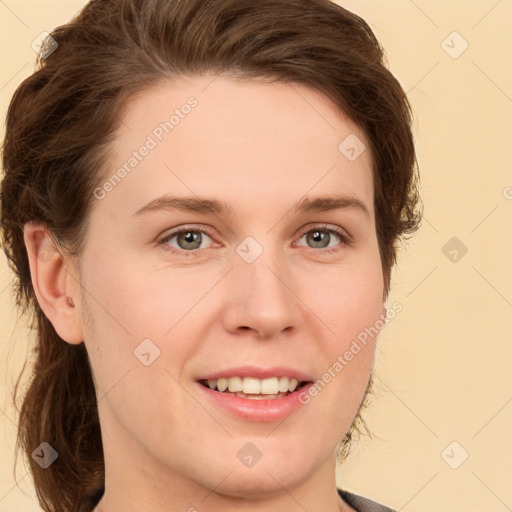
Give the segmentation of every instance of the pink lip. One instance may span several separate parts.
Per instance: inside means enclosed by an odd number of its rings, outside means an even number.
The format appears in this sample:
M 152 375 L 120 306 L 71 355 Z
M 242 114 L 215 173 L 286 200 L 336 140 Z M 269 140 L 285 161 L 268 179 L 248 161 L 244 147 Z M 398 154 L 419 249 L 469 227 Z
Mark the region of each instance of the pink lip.
M 299 398 L 303 393 L 307 393 L 309 387 L 315 384 L 312 382 L 293 392 L 288 395 L 281 398 L 256 400 L 243 398 L 231 394 L 215 391 L 197 382 L 199 393 L 204 393 L 205 397 L 216 405 L 229 413 L 245 420 L 263 422 L 273 422 L 280 421 L 303 406 Z M 237 374 L 229 373 L 229 375 L 242 375 L 239 373 Z M 273 373 L 274 377 L 280 373 Z M 223 376 L 219 376 L 214 378 L 220 378 Z M 288 375 L 285 371 L 284 375 Z
M 265 368 L 249 365 L 231 368 L 206 375 L 195 380 L 213 380 L 221 378 L 228 378 L 237 376 L 242 377 L 253 377 L 261 379 L 273 377 L 288 377 L 295 378 L 300 381 L 311 381 L 315 380 L 312 376 L 296 369 L 283 366 L 277 366 L 269 368 Z

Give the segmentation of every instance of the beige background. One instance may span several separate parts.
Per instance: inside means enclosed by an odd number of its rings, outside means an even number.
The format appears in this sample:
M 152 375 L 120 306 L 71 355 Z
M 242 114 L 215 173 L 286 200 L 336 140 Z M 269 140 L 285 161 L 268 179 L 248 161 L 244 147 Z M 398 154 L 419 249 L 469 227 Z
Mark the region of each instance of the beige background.
M 365 17 L 387 50 L 390 65 L 410 97 L 417 117 L 416 128 L 425 215 L 424 225 L 403 253 L 393 281 L 390 303 L 398 300 L 405 308 L 386 328 L 380 338 L 377 393 L 366 417 L 375 437 L 363 439 L 338 474 L 338 484 L 406 512 L 454 511 L 475 512 L 512 510 L 511 464 L 512 390 L 510 368 L 512 364 L 512 275 L 509 268 L 512 251 L 512 187 L 511 145 L 512 141 L 511 0 L 393 0 L 339 0 L 341 4 Z M 27 346 L 26 328 L 15 320 L 9 285 L 11 278 L 2 255 L 0 267 L 0 512 L 40 511 L 30 479 L 20 461 L 17 488 L 13 476 L 13 452 L 16 417 L 10 399 L 14 380 L 24 359 Z M 0 0 L 0 108 L 2 119 L 15 88 L 32 70 L 35 56 L 30 43 L 38 34 L 66 21 L 86 2 L 75 0 L 48 1 Z M 467 450 L 469 457 L 457 470 L 449 466 L 460 464 Z M 459 245 L 442 248 L 455 236 Z M 463 48 L 465 40 L 469 45 L 465 52 L 453 59 Z M 468 248 L 462 256 L 461 243 Z

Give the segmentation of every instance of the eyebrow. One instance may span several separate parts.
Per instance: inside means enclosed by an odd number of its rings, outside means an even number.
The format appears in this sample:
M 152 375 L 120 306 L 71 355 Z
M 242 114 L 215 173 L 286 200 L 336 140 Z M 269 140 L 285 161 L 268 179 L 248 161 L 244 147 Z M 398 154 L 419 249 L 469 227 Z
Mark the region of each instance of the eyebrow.
M 139 216 L 146 213 L 167 210 L 176 210 L 186 212 L 205 214 L 212 214 L 225 217 L 234 212 L 231 206 L 225 202 L 220 200 L 189 196 L 179 197 L 164 195 L 150 202 L 135 212 L 132 217 Z M 369 218 L 371 217 L 369 210 L 363 202 L 355 197 L 343 195 L 331 195 L 329 196 L 323 196 L 312 199 L 305 197 L 294 205 L 291 209 L 296 213 L 319 212 L 346 209 L 354 209 L 359 211 Z

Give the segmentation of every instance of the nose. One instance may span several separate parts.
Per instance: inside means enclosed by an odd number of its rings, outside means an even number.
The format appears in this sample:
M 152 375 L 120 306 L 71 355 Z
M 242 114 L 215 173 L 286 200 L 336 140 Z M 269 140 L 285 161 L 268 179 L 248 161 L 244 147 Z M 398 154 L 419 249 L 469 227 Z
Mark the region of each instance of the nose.
M 265 250 L 256 260 L 251 263 L 240 260 L 230 274 L 226 301 L 223 313 L 225 329 L 232 333 L 253 332 L 255 337 L 262 339 L 273 339 L 283 332 L 290 333 L 300 327 L 304 321 L 305 307 L 299 296 L 300 291 L 284 256 Z

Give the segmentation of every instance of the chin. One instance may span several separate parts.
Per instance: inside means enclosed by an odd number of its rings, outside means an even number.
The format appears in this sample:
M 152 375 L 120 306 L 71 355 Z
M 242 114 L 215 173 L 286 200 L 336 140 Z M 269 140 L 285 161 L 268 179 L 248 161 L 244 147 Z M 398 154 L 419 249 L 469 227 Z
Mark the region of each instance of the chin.
M 258 443 L 261 448 L 261 458 L 251 466 L 247 466 L 237 459 L 235 463 L 227 463 L 226 455 L 217 460 L 222 461 L 217 467 L 215 473 L 216 481 L 207 483 L 212 488 L 217 487 L 216 492 L 236 498 L 253 499 L 261 499 L 262 495 L 270 497 L 283 493 L 283 488 L 290 489 L 301 485 L 308 480 L 321 464 L 320 460 L 312 460 L 311 455 L 305 453 L 306 440 L 301 446 L 291 446 L 276 448 L 273 443 L 265 443 L 265 439 L 254 439 L 254 444 Z M 220 485 L 218 483 L 224 478 L 226 479 Z
M 280 472 L 280 468 L 273 468 L 273 470 L 268 470 L 268 468 L 263 467 L 258 470 L 254 468 L 244 471 L 233 472 L 215 491 L 220 494 L 246 500 L 257 499 L 261 500 L 264 496 L 270 498 L 282 494 L 284 488 L 288 489 L 293 488 L 300 484 L 307 479 L 306 473 L 298 473 L 296 467 L 293 474 L 289 474 L 290 468 Z

